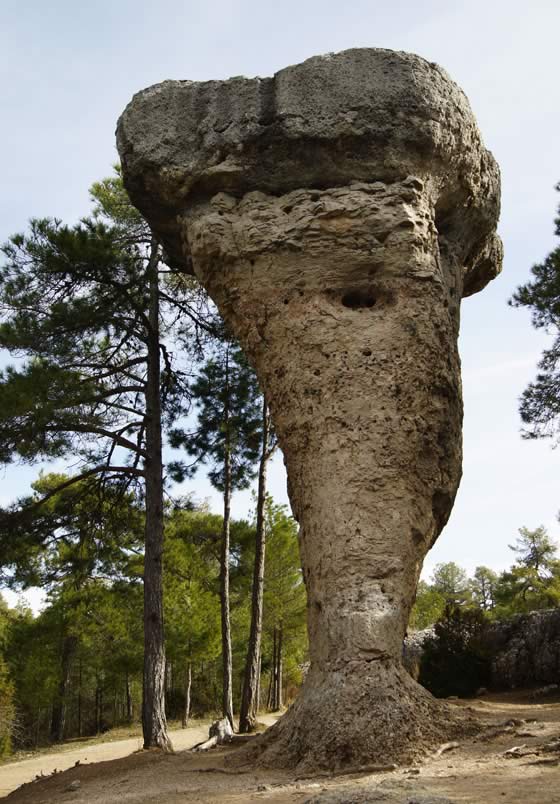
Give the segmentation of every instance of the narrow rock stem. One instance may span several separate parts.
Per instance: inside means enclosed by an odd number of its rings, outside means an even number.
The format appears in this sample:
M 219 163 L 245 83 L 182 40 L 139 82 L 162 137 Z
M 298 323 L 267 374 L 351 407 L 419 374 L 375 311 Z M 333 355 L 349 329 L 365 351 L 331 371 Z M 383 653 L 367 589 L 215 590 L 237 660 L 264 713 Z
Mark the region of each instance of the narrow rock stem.
M 300 524 L 301 557 L 308 597 L 308 624 L 312 673 L 354 675 L 351 685 L 369 684 L 365 676 L 378 676 L 371 663 L 380 660 L 389 673 L 397 673 L 407 623 L 423 558 L 448 518 L 460 478 L 462 409 L 457 341 L 461 280 L 447 251 L 438 241 L 430 195 L 420 178 L 387 186 L 379 183 L 317 192 L 303 191 L 275 199 L 254 193 L 238 201 L 221 195 L 185 219 L 185 234 L 190 244 L 194 268 L 254 362 L 266 391 L 287 465 L 291 504 Z

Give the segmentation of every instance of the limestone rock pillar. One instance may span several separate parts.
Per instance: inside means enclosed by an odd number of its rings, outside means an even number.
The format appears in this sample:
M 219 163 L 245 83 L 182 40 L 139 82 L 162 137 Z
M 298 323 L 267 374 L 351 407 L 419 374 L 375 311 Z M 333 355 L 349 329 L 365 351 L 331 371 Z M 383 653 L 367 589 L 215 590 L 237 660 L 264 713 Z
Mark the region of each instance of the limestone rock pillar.
M 245 348 L 266 391 L 287 468 L 290 498 L 300 529 L 302 568 L 307 588 L 311 670 L 297 702 L 256 748 L 265 763 L 316 768 L 401 760 L 448 734 L 452 720 L 442 706 L 411 680 L 401 667 L 402 642 L 423 559 L 449 517 L 460 479 L 462 403 L 457 341 L 461 298 L 480 289 L 500 270 L 501 246 L 495 234 L 499 205 L 499 174 L 491 155 L 484 148 L 466 98 L 441 69 L 413 55 L 363 48 L 313 59 L 280 72 L 272 79 L 234 79 L 224 82 L 166 82 L 136 95 L 119 122 L 118 141 L 128 191 L 166 247 L 170 263 L 198 277 Z

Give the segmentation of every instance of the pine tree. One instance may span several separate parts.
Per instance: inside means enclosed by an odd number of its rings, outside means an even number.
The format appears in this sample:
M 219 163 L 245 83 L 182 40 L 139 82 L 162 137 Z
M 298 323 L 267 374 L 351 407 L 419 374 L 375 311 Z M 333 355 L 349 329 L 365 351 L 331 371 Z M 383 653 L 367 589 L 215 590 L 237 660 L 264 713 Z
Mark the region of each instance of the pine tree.
M 183 728 L 187 727 L 191 712 L 193 668 L 212 661 L 218 657 L 220 652 L 220 600 L 215 588 L 219 573 L 219 562 L 213 551 L 214 544 L 221 536 L 222 526 L 221 517 L 202 511 L 191 511 L 177 510 L 170 515 L 166 528 L 165 553 L 165 601 L 167 654 L 179 671 L 183 684 L 181 719 Z
M 514 545 L 509 545 L 510 549 L 517 555 L 517 563 L 521 566 L 533 570 L 542 579 L 549 578 L 560 569 L 560 562 L 557 557 L 557 547 L 543 525 L 532 531 L 525 527 L 519 528 L 519 535 Z
M 267 560 L 265 570 L 264 595 L 264 626 L 268 656 L 269 678 L 268 708 L 275 710 L 281 709 L 284 701 L 284 674 L 288 671 L 294 681 L 301 681 L 302 666 L 307 656 L 306 603 L 306 593 L 301 571 L 297 525 L 294 519 L 289 515 L 285 506 L 276 505 L 269 496 L 266 502 L 265 512 L 267 532 Z
M 445 562 L 436 565 L 432 574 L 433 588 L 441 594 L 445 599 L 447 603 L 455 603 L 459 604 L 467 602 L 470 598 L 470 593 L 468 580 L 466 572 L 454 562 Z
M 520 412 L 522 421 L 525 426 L 522 434 L 527 438 L 553 437 L 557 442 L 560 435 L 560 244 L 540 263 L 531 268 L 532 280 L 519 287 L 510 300 L 510 305 L 517 307 L 526 307 L 531 311 L 533 327 L 553 333 L 554 338 L 552 346 L 544 351 L 538 366 L 539 371 L 534 382 L 530 383 L 522 395 L 520 402 Z M 560 206 L 558 216 L 555 220 L 555 234 L 560 237 Z M 560 192 L 560 184 L 555 188 Z
M 500 575 L 495 591 L 498 615 L 502 617 L 514 614 L 560 606 L 560 561 L 557 557 L 556 546 L 549 536 L 545 528 L 541 526 L 532 531 L 527 528 L 519 528 L 519 536 L 514 545 L 510 545 L 510 549 L 517 555 L 517 559 L 511 568 Z
M 268 462 L 275 448 L 275 438 L 271 428 L 270 417 L 266 400 L 263 395 L 262 406 L 262 444 L 259 465 L 256 516 L 255 552 L 252 591 L 251 620 L 239 720 L 239 732 L 244 733 L 254 731 L 257 723 L 258 695 L 260 676 L 262 631 L 263 627 L 263 611 L 266 541 L 266 513 L 265 509 L 267 492 L 266 483 Z
M 191 434 L 176 430 L 171 441 L 176 446 L 183 445 L 196 460 L 210 465 L 209 478 L 213 486 L 223 494 L 223 524 L 220 563 L 220 584 L 222 636 L 223 690 L 222 703 L 223 713 L 233 726 L 232 658 L 229 584 L 231 498 L 234 490 L 247 488 L 254 476 L 262 435 L 260 394 L 255 376 L 239 348 L 226 338 L 216 352 L 213 358 L 206 362 L 191 389 L 197 410 L 197 429 Z
M 144 220 L 128 201 L 118 174 L 92 187 L 93 215 L 73 227 L 48 219 L 31 221 L 29 234 L 15 236 L 2 248 L 7 261 L 0 270 L 0 302 L 3 313 L 0 328 L 0 346 L 24 362 L 0 372 L 0 459 L 6 464 L 16 459 L 31 462 L 47 458 L 81 458 L 82 468 L 65 485 L 96 477 L 101 489 L 112 478 L 118 478 L 125 489 L 135 483 L 144 497 L 146 513 L 144 588 L 144 746 L 170 748 L 165 718 L 164 691 L 165 664 L 162 595 L 163 504 L 162 429 L 186 411 L 186 373 L 175 365 L 167 342 L 173 329 L 184 341 L 200 345 L 201 333 L 212 328 L 205 321 L 205 299 L 189 281 L 167 272 L 162 284 L 162 252 Z
M 415 602 L 411 611 L 409 626 L 410 630 L 422 630 L 432 625 L 439 620 L 445 610 L 446 602 L 446 597 L 437 589 L 420 579 L 417 588 Z
M 496 600 L 496 589 L 498 582 L 498 574 L 487 567 L 483 566 L 478 566 L 475 570 L 474 575 L 470 583 L 471 590 L 474 601 L 483 610 L 489 612 L 495 608 Z
M 40 587 L 49 594 L 51 601 L 56 601 L 59 665 L 57 669 L 56 692 L 52 703 L 51 737 L 55 742 L 64 740 L 68 688 L 73 664 L 78 650 L 84 615 L 96 580 L 108 577 L 116 580 L 130 575 L 130 551 L 141 544 L 144 518 L 130 494 L 124 496 L 119 489 L 107 487 L 101 499 L 96 485 L 90 477 L 72 485 L 65 485 L 65 476 L 51 474 L 40 478 L 33 485 L 39 499 L 49 498 L 43 505 L 36 505 L 37 498 L 19 502 L 20 515 L 0 528 L 0 548 L 3 576 L 12 588 Z
M 14 686 L 10 676 L 8 666 L 5 659 L 8 626 L 9 628 L 10 610 L 0 594 L 0 760 L 10 754 L 12 747 L 12 737 L 16 722 L 16 714 L 14 702 Z

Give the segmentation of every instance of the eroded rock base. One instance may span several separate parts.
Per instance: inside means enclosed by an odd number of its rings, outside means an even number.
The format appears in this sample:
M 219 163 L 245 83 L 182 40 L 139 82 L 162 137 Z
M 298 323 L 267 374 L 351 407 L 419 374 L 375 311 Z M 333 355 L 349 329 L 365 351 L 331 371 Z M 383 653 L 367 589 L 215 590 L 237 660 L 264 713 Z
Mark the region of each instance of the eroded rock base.
M 235 765 L 254 764 L 265 767 L 297 769 L 300 774 L 322 771 L 346 771 L 374 766 L 382 767 L 409 763 L 445 742 L 477 731 L 480 727 L 475 719 L 452 710 L 442 701 L 438 701 L 412 679 L 402 666 L 379 661 L 350 663 L 344 668 L 333 672 L 311 671 L 296 701 L 282 718 L 264 734 L 231 756 L 230 762 Z

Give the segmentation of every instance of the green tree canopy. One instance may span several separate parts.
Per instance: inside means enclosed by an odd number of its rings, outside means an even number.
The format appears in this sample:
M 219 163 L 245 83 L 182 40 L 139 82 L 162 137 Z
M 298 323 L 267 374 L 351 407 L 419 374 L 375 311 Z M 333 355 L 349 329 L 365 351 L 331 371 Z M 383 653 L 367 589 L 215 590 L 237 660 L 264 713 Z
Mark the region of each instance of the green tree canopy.
M 48 591 L 65 587 L 81 590 L 91 579 L 104 578 L 112 581 L 141 575 L 141 559 L 139 555 L 143 539 L 144 517 L 134 496 L 110 485 L 100 494 L 98 485 L 89 478 L 68 485 L 69 476 L 63 474 L 51 473 L 42 476 L 32 484 L 35 494 L 14 503 L 14 516 L 6 516 L 0 519 L 0 581 L 14 588 L 27 588 L 36 585 Z
M 523 434 L 526 438 L 552 437 L 557 441 L 560 435 L 560 246 L 558 246 L 541 262 L 531 268 L 532 279 L 517 289 L 510 301 L 511 306 L 524 307 L 531 311 L 533 326 L 538 329 L 544 329 L 553 336 L 552 346 L 544 351 L 538 366 L 537 378 L 523 391 L 520 402 L 520 414 L 524 425 Z M 555 234 L 560 237 L 560 207 L 559 214 L 555 221 Z M 560 184 L 555 188 L 560 192 Z
M 72 227 L 54 219 L 31 220 L 28 233 L 15 235 L 1 248 L 6 260 L 0 268 L 0 345 L 19 361 L 0 372 L 0 461 L 7 463 L 15 459 L 31 462 L 47 458 L 80 457 L 88 474 L 124 474 L 127 478 L 141 476 L 145 457 L 147 368 L 151 328 L 149 317 L 149 271 L 161 264 L 161 252 L 146 223 L 129 203 L 119 174 L 92 186 L 93 214 Z M 163 361 L 159 390 L 163 404 L 164 421 L 170 423 L 188 410 L 187 376 L 190 364 L 179 365 L 167 339 L 180 338 L 183 354 L 193 353 L 201 344 L 202 334 L 212 327 L 204 295 L 192 281 L 166 272 L 159 289 L 159 345 Z
M 470 582 L 470 587 L 474 603 L 476 603 L 483 611 L 490 611 L 495 607 L 496 599 L 496 591 L 499 578 L 497 573 L 485 566 L 478 566 L 475 570 L 474 575 Z
M 519 529 L 519 535 L 514 545 L 510 545 L 510 549 L 517 555 L 517 563 L 522 567 L 534 570 L 537 575 L 543 579 L 549 578 L 560 570 L 560 562 L 557 556 L 557 546 L 550 537 L 544 526 L 540 526 L 532 531 L 525 527 Z
M 298 528 L 297 524 L 285 506 L 275 504 L 269 496 L 265 509 L 267 536 L 267 553 L 264 582 L 264 614 L 263 667 L 269 666 L 273 655 L 274 630 L 282 630 L 283 672 L 291 683 L 301 683 L 302 667 L 307 658 L 308 646 L 306 624 L 306 593 L 301 568 L 298 539 Z
M 465 603 L 469 598 L 469 587 L 468 578 L 466 572 L 454 562 L 437 563 L 432 575 L 432 581 L 434 589 L 440 593 L 448 603 Z
M 446 597 L 438 590 L 421 579 L 418 584 L 415 602 L 412 609 L 409 622 L 409 628 L 413 630 L 422 630 L 432 625 L 439 620 L 444 611 L 446 603 Z
M 560 605 L 560 562 L 557 557 L 556 547 L 544 527 L 540 526 L 534 530 L 523 527 L 519 529 L 519 537 L 514 545 L 510 545 L 510 549 L 516 554 L 517 559 L 510 570 L 502 573 L 496 586 L 495 594 L 497 606 L 496 613 L 501 617 L 554 607 Z
M 13 733 L 16 727 L 16 711 L 14 701 L 14 686 L 9 674 L 9 669 L 5 659 L 8 640 L 8 631 L 13 615 L 4 599 L 0 594 L 0 760 L 11 752 Z
M 128 201 L 119 171 L 92 187 L 93 214 L 72 227 L 54 219 L 32 220 L 27 234 L 16 234 L 2 249 L 7 262 L 0 268 L 0 345 L 20 362 L 0 373 L 0 461 L 7 463 L 17 459 L 30 462 L 57 457 L 81 464 L 79 471 L 63 485 L 95 478 L 102 492 L 112 477 L 127 490 L 134 483 L 145 504 L 144 579 L 145 610 L 144 746 L 169 747 L 164 714 L 164 649 L 161 554 L 163 543 L 163 431 L 189 410 L 188 377 L 190 363 L 180 368 L 170 343 L 182 342 L 181 354 L 200 353 L 201 332 L 213 332 L 207 318 L 206 297 L 194 282 L 163 268 L 162 251 L 150 228 Z
M 195 460 L 194 470 L 199 462 L 209 466 L 208 476 L 213 486 L 223 493 L 228 482 L 232 491 L 248 488 L 255 475 L 262 435 L 261 396 L 256 377 L 241 350 L 226 336 L 224 341 L 215 347 L 213 356 L 203 365 L 190 390 L 196 409 L 196 428 L 190 433 L 177 429 L 173 431 L 171 441 L 174 446 L 183 446 Z

